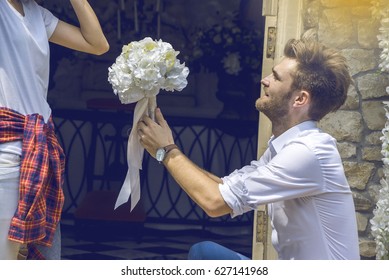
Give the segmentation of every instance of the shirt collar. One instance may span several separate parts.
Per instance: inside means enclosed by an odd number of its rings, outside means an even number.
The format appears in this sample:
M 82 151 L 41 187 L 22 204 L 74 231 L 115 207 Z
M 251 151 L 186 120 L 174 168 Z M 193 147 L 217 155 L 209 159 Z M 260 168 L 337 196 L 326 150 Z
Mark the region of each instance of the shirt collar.
M 277 153 L 281 150 L 286 143 L 295 138 L 303 131 L 317 128 L 317 123 L 314 121 L 309 120 L 311 121 L 305 121 L 294 126 L 289 129 L 277 137 L 272 136 L 269 141 L 269 145 Z

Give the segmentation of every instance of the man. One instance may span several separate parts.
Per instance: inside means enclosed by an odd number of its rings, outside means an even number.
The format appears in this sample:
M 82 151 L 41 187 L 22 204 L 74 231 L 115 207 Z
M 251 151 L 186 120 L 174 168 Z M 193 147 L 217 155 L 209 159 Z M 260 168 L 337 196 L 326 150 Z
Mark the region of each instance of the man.
M 351 80 L 345 58 L 335 51 L 313 41 L 293 40 L 286 44 L 282 61 L 274 67 L 272 73 L 261 81 L 264 91 L 263 96 L 256 100 L 256 108 L 268 116 L 272 123 L 272 136 L 269 142 L 269 147 L 261 158 L 223 178 L 219 178 L 201 169 L 191 161 L 175 146 L 171 131 L 159 109 L 156 110 L 156 122 L 145 116 L 138 124 L 140 142 L 150 154 L 160 160 L 183 189 L 209 216 L 214 217 L 229 214 L 233 217 L 255 209 L 260 205 L 267 204 L 272 225 L 272 241 L 280 259 L 359 259 L 358 240 L 354 205 L 351 191 L 344 173 L 342 162 L 334 138 L 318 129 L 316 123 L 328 113 L 336 110 L 345 102 L 349 85 Z M 192 247 L 189 253 L 189 259 L 248 259 L 213 242 L 202 242 Z

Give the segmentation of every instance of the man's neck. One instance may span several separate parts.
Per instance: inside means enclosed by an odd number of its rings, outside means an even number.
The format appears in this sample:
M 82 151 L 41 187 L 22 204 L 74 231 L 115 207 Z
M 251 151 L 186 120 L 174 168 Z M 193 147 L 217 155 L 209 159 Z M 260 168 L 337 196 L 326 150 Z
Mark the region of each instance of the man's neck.
M 311 120 L 310 118 L 302 118 L 304 119 L 294 120 L 288 120 L 278 121 L 272 122 L 272 134 L 275 136 L 273 137 L 277 137 L 282 134 L 289 129 L 303 122 Z

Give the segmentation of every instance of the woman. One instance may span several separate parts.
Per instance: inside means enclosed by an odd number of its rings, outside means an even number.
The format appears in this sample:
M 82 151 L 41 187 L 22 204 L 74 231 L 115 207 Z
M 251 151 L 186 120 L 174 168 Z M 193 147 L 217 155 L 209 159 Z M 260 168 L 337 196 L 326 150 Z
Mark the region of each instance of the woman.
M 46 100 L 49 76 L 49 41 L 71 49 L 96 55 L 100 55 L 108 51 L 109 45 L 102 31 L 99 21 L 87 0 L 69 0 L 78 19 L 80 27 L 73 26 L 58 19 L 50 12 L 32 0 L 0 0 L 0 147 L 0 259 L 16 259 L 22 243 L 27 244 L 29 249 L 28 258 L 47 259 L 60 259 L 60 244 L 59 221 L 64 200 L 62 190 L 64 163 L 64 154 L 55 136 L 51 115 L 51 110 Z

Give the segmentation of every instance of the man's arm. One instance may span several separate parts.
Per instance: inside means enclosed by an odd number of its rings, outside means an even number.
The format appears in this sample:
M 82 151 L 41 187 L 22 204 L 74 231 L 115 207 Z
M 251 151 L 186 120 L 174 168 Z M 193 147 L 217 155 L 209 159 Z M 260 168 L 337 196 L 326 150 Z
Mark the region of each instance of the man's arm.
M 55 30 L 50 39 L 50 41 L 68 48 L 83 52 L 99 55 L 103 54 L 109 50 L 109 45 L 102 30 L 99 22 L 93 10 L 87 0 L 70 0 L 77 17 L 79 21 L 80 27 L 73 26 L 60 20 Z
M 211 217 L 216 217 L 231 213 L 231 208 L 225 202 L 219 190 L 218 184 L 222 182 L 220 178 L 200 168 L 181 152 L 177 149 L 172 149 L 167 155 L 163 163 L 171 175 L 181 187 L 191 198 L 198 205 Z M 147 151 L 154 157 L 157 149 L 174 143 L 173 137 L 170 128 L 158 107 L 155 112 L 156 122 L 152 121 L 149 117 L 145 116 L 142 118 L 137 127 L 140 138 L 140 142 Z

